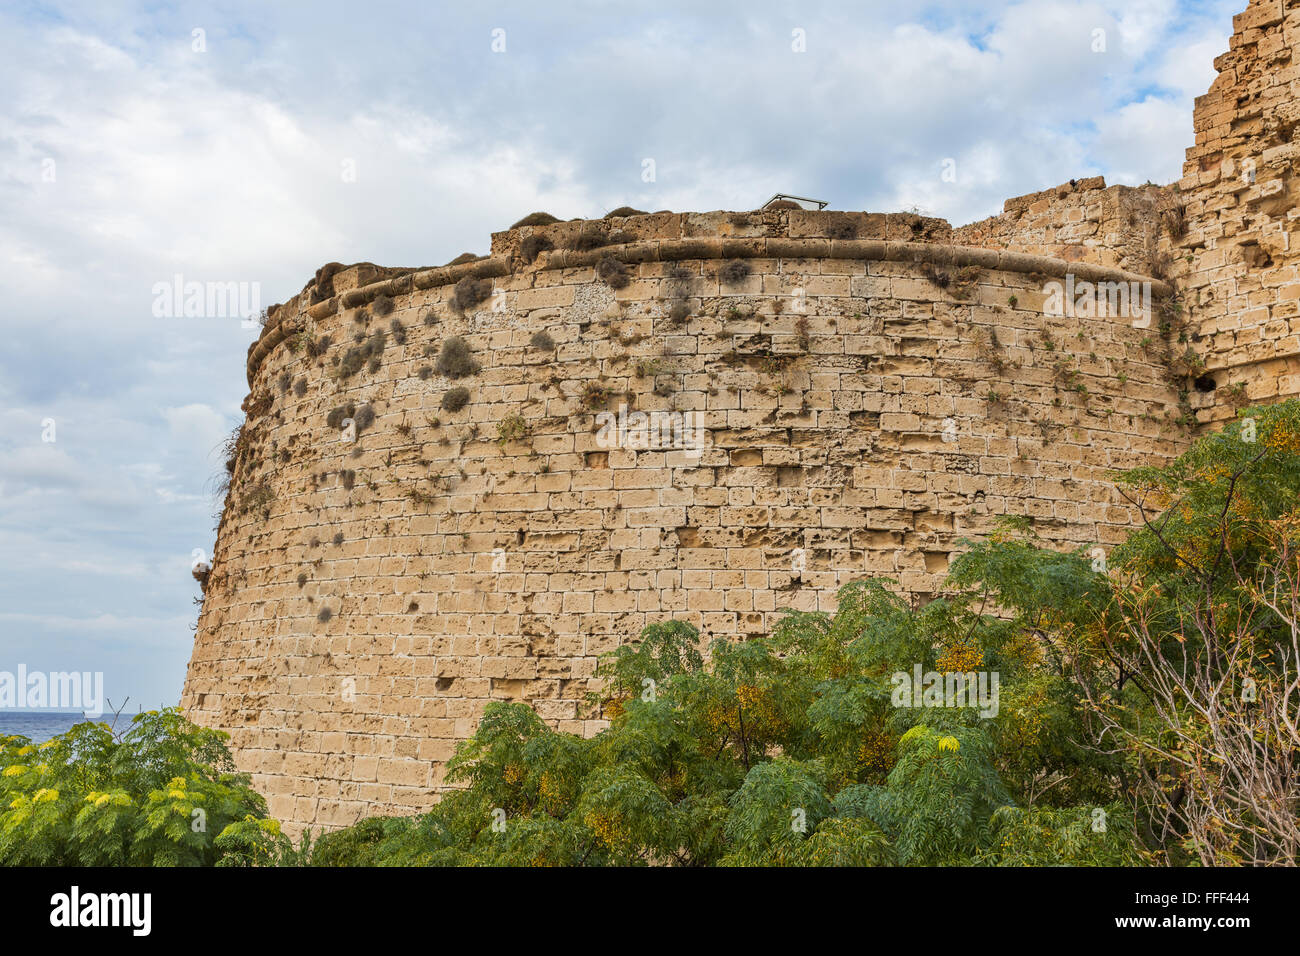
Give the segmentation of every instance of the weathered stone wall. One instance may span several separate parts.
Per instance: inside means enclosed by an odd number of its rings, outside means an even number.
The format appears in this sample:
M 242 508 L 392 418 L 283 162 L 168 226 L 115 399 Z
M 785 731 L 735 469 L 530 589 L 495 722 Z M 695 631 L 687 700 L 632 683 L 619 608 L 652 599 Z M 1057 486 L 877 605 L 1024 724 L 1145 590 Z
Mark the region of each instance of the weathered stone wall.
M 1209 92 L 1197 100 L 1195 116 L 1196 145 L 1188 151 L 1179 193 L 1185 210 L 1172 246 L 1172 275 L 1180 287 L 1191 324 L 1191 342 L 1206 364 L 1204 387 L 1214 386 L 1218 394 L 1202 398 L 1201 420 L 1213 423 L 1232 417 L 1239 405 L 1300 395 L 1300 276 L 1296 271 L 1300 248 L 1296 223 L 1300 184 L 1295 175 L 1298 146 L 1295 139 L 1300 117 L 1300 72 L 1294 56 L 1300 41 L 1300 3 L 1295 0 L 1252 0 L 1247 10 L 1235 18 L 1230 50 L 1214 61 L 1219 73 Z
M 962 227 L 953 231 L 953 241 L 965 245 L 1008 250 L 1060 258 L 1068 262 L 1083 262 L 1115 267 L 1148 275 L 1160 275 L 1161 211 L 1175 205 L 1175 191 L 1169 187 L 1147 186 L 1136 188 L 1121 186 L 1107 187 L 1102 176 L 1068 182 L 1055 188 L 1007 200 L 1003 214 Z
M 1069 273 L 1120 279 L 1100 266 L 948 245 L 946 223 L 907 217 L 781 212 L 760 215 L 700 214 L 523 228 L 494 236 L 492 256 L 449 268 L 396 275 L 370 266 L 323 270 L 298 298 L 279 308 L 251 355 L 248 412 L 182 703 L 195 720 L 231 731 L 239 767 L 252 772 L 274 815 L 295 825 L 340 826 L 371 812 L 411 812 L 435 800 L 453 746 L 472 732 L 488 700 L 527 700 L 554 726 L 589 734 L 603 726 L 600 713 L 583 708 L 599 657 L 655 619 L 687 619 L 712 638 L 767 633 L 782 607 L 831 610 L 837 586 L 865 575 L 888 576 L 920 600 L 936 591 L 960 538 L 987 533 L 1000 515 L 1030 515 L 1045 538 L 1064 547 L 1111 545 L 1131 530 L 1136 516 L 1114 493 L 1107 470 L 1170 459 L 1185 439 L 1161 420 L 1177 403 L 1149 334 L 1125 320 L 1045 318 L 1043 284 Z M 597 433 L 597 410 L 697 412 L 708 437 L 697 460 L 681 449 L 612 447 Z M 433 372 L 441 342 L 462 335 L 482 369 L 455 382 Z M 378 362 L 340 378 L 345 352 L 381 327 L 389 332 Z M 328 416 L 345 405 L 374 410 L 375 420 L 350 443 Z M 486 276 L 493 294 L 463 313 L 450 303 L 458 280 Z M 518 253 L 525 238 L 542 234 L 556 247 L 526 264 Z M 612 245 L 580 251 L 574 232 L 603 229 Z M 471 393 L 463 411 L 440 409 L 444 393 L 461 384 Z M 597 275 L 622 262 L 628 283 L 617 290 Z M 745 277 L 719 278 L 734 261 L 749 266 Z M 554 349 L 530 346 L 535 332 L 551 335 Z M 393 313 L 377 317 L 379 294 L 392 298 Z
M 1028 515 L 1050 543 L 1107 548 L 1131 531 L 1136 517 L 1113 489 L 1111 470 L 1167 461 L 1187 445 L 1192 427 L 1217 424 L 1245 402 L 1297 395 L 1300 348 L 1293 238 L 1300 0 L 1252 0 L 1195 116 L 1196 138 L 1179 185 L 1133 189 L 1085 179 L 1008 202 L 1004 214 L 960 229 L 921 216 L 787 211 L 650 215 L 525 227 L 493 235 L 490 256 L 434 270 L 329 265 L 274 314 L 248 358 L 250 396 L 182 703 L 194 720 L 231 731 L 237 761 L 289 825 L 342 826 L 370 813 L 415 811 L 437 799 L 445 762 L 491 700 L 527 700 L 555 727 L 590 734 L 603 726 L 601 711 L 583 706 L 600 656 L 656 619 L 687 619 L 713 638 L 767 633 L 782 607 L 832 610 L 837 586 L 865 575 L 887 576 L 919 601 L 934 594 L 961 539 L 989 533 L 999 515 Z M 1069 276 L 1080 282 L 1151 281 L 1162 303 L 1150 328 L 1130 317 L 1050 317 L 1044 290 Z M 598 412 L 695 413 L 706 437 L 700 450 L 603 440 Z M 458 335 L 469 343 L 478 372 L 453 382 L 435 371 L 441 344 Z M 486 300 L 462 310 L 452 302 L 465 280 L 488 283 Z M 443 395 L 460 385 L 470 394 L 463 410 L 443 410 Z M 353 442 L 338 427 L 345 413 L 363 425 Z

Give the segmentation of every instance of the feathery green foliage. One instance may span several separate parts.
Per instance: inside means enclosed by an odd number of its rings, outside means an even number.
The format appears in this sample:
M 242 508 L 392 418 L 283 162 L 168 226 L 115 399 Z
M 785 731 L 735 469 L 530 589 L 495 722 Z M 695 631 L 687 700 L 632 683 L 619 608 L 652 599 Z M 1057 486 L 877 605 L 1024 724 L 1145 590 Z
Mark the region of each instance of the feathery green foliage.
M 289 845 L 275 820 L 267 820 L 265 800 L 250 788 L 248 775 L 235 773 L 224 733 L 196 726 L 173 708 L 135 715 L 127 732 L 117 737 L 106 724 L 85 722 L 38 746 L 19 736 L 0 737 L 0 863 L 7 865 L 118 866 L 171 866 L 214 865 L 235 854 L 250 862 L 267 863 L 281 859 Z

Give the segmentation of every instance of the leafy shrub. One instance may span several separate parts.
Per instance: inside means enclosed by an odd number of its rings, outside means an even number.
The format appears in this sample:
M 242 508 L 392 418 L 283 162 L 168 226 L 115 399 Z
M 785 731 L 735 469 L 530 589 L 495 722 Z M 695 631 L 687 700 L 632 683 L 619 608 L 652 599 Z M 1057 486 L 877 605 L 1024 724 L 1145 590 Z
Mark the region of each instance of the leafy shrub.
M 387 818 L 368 818 L 351 827 L 342 830 L 324 833 L 317 839 L 311 853 L 311 865 L 320 867 L 373 866 L 377 863 L 375 851 L 394 821 Z
M 690 309 L 688 304 L 684 301 L 677 301 L 671 307 L 669 311 L 668 317 L 671 322 L 678 325 L 682 324 L 690 317 Z
M 464 338 L 456 336 L 443 340 L 435 366 L 440 375 L 454 380 L 474 375 L 480 371 L 481 367 L 472 357 L 470 346 Z
M 220 855 L 215 865 L 219 867 L 246 867 L 282 865 L 294 860 L 295 851 L 287 837 L 282 833 L 279 822 L 272 819 L 251 819 L 247 818 L 225 827 L 213 843 Z M 310 838 L 310 833 L 304 836 L 304 849 Z
M 530 427 L 525 419 L 519 413 L 513 413 L 502 420 L 497 424 L 498 444 L 502 446 L 520 440 L 528 435 L 530 431 Z
M 457 256 L 446 265 L 449 267 L 476 261 L 482 257 L 474 253 L 466 252 Z
M 540 330 L 533 333 L 530 339 L 530 345 L 534 348 L 545 351 L 553 350 L 556 346 L 554 339 L 545 331 Z
M 604 215 L 605 219 L 635 216 L 648 215 L 646 211 L 636 209 L 629 206 L 621 206 Z
M 27 737 L 0 736 L 0 866 L 190 866 L 219 864 L 235 847 L 222 837 L 242 823 L 266 824 L 268 837 L 281 851 L 288 845 L 273 821 L 266 820 L 266 801 L 251 788 L 249 775 L 235 772 L 225 733 L 195 726 L 175 708 L 135 715 L 125 733 L 117 734 L 105 723 L 84 722 L 42 744 L 33 746 Z
M 389 329 L 395 343 L 400 346 L 406 344 L 407 336 L 405 328 L 398 319 L 393 319 L 390 323 Z
M 607 407 L 610 396 L 609 388 L 601 382 L 589 381 L 583 387 L 581 401 L 584 407 L 591 410 Z
M 464 785 L 425 815 L 338 839 L 367 863 L 446 865 L 1081 865 L 1294 863 L 1300 832 L 1293 787 L 1269 788 L 1293 774 L 1300 679 L 1292 643 L 1300 629 L 1300 521 L 1300 401 L 1248 411 L 1241 421 L 1204 438 L 1168 467 L 1136 469 L 1120 478 L 1128 493 L 1174 502 L 1156 526 L 1139 529 L 1109 555 L 1113 575 L 1095 571 L 1093 554 L 1047 549 L 1025 519 L 1008 519 L 987 540 L 965 543 L 936 599 L 919 607 L 892 592 L 893 581 L 855 581 L 839 589 L 835 613 L 788 611 L 769 635 L 702 646 L 698 630 L 684 621 L 658 621 L 600 659 L 601 690 L 588 704 L 610 726 L 592 738 L 552 730 L 525 704 L 493 702 L 448 765 L 448 781 Z M 910 695 L 917 670 L 927 675 L 997 674 L 992 710 Z M 1253 681 L 1249 705 L 1238 705 L 1246 675 Z M 505 831 L 486 825 L 504 810 Z
M 391 297 L 386 294 L 380 294 L 371 302 L 371 310 L 375 316 L 382 317 L 392 312 L 394 308 L 394 303 Z

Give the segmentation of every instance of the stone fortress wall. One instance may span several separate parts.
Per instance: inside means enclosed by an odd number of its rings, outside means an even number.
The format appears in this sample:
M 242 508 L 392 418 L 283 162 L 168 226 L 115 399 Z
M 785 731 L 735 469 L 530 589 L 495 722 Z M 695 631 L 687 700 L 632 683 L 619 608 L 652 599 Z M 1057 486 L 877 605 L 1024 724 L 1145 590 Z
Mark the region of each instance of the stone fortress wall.
M 1249 85 L 1271 117 L 1294 100 L 1249 73 L 1278 67 L 1270 36 L 1287 34 L 1300 16 L 1257 1 L 1239 21 L 1225 89 L 1197 104 L 1198 143 L 1181 187 L 1110 188 L 1088 179 L 1009 202 L 1003 215 L 959 229 L 919 216 L 774 209 L 748 213 L 654 214 L 519 227 L 493 235 L 490 255 L 430 270 L 328 265 L 292 300 L 274 309 L 248 360 L 250 391 L 182 704 L 193 720 L 230 731 L 237 762 L 290 826 L 342 827 L 369 813 L 413 813 L 437 799 L 445 762 L 491 700 L 526 700 L 555 727 L 589 735 L 604 726 L 598 707 L 587 706 L 598 658 L 657 619 L 686 619 L 709 637 L 741 639 L 769 631 L 783 608 L 833 610 L 836 587 L 864 576 L 890 577 L 918 602 L 935 594 L 962 539 L 989 534 L 1000 515 L 1027 515 L 1043 538 L 1063 548 L 1112 546 L 1139 522 L 1109 481 L 1113 470 L 1171 460 L 1203 424 L 1223 419 L 1230 377 L 1252 399 L 1296 392 L 1290 383 L 1270 385 L 1296 352 L 1275 335 L 1297 298 L 1246 258 L 1263 248 L 1280 265 L 1290 248 L 1257 202 L 1201 168 L 1279 134 L 1257 116 L 1230 138 L 1209 118 Z M 1155 315 L 1052 314 L 1052 283 L 1150 283 Z M 1288 183 L 1289 163 L 1271 153 L 1260 165 Z M 638 425 L 680 426 L 659 441 Z M 455 388 L 467 390 L 463 408 L 446 408 Z M 1182 353 L 1207 348 L 1203 367 Z

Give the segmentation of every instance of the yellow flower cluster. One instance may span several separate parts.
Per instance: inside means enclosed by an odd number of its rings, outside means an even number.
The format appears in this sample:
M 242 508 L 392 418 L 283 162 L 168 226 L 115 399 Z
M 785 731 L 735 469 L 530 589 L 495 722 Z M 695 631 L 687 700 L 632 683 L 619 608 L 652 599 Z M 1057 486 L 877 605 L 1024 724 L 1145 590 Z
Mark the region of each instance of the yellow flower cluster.
M 563 791 L 557 784 L 555 776 L 548 770 L 543 773 L 539 783 L 539 790 L 543 808 L 547 812 L 553 815 L 563 814 L 565 804 Z
M 1300 454 L 1300 434 L 1287 425 L 1280 423 L 1263 436 L 1263 444 L 1268 448 L 1273 451 L 1291 454 Z
M 884 732 L 872 728 L 865 733 L 863 742 L 859 746 L 857 754 L 858 765 L 860 769 L 872 774 L 886 774 L 893 767 L 895 743 L 894 739 Z
M 737 687 L 737 697 L 740 705 L 743 709 L 746 729 L 752 728 L 754 736 L 770 738 L 777 736 L 784 731 L 786 725 L 775 705 L 775 701 L 768 690 L 752 685 L 742 684 Z
M 978 669 L 983 662 L 983 653 L 973 641 L 963 641 L 948 646 L 939 655 L 936 662 L 938 670 L 945 673 L 967 673 Z
M 612 848 L 625 843 L 629 837 L 628 831 L 615 814 L 602 811 L 593 811 L 585 816 L 585 824 L 594 831 L 597 836 L 603 843 Z

